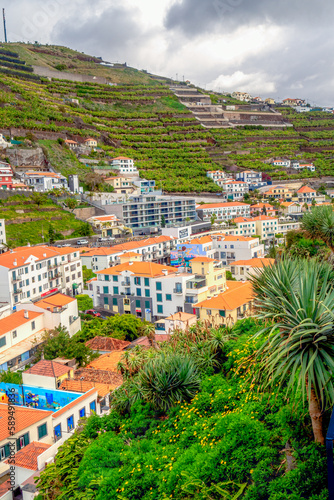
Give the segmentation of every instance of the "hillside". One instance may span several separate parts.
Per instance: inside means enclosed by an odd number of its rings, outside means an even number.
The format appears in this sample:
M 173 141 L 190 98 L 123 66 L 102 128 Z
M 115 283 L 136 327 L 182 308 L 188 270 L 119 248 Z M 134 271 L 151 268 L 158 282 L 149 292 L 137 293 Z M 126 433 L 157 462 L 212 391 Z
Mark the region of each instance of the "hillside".
M 220 189 L 206 177 L 206 171 L 222 167 L 228 170 L 255 168 L 266 172 L 278 179 L 333 174 L 333 156 L 330 144 L 334 129 L 333 115 L 321 112 L 309 113 L 302 116 L 287 108 L 279 109 L 294 126 L 284 130 L 267 129 L 254 125 L 244 127 L 208 129 L 203 127 L 195 117 L 178 99 L 170 89 L 166 79 L 121 65 L 114 67 L 101 66 L 101 59 L 80 53 L 64 47 L 17 44 L 9 44 L 0 49 L 0 132 L 17 137 L 30 137 L 42 146 L 52 165 L 65 175 L 78 172 L 82 181 L 91 168 L 83 166 L 66 147 L 58 143 L 56 139 L 72 139 L 80 142 L 90 136 L 97 139 L 101 150 L 91 156 L 102 164 L 111 157 L 122 155 L 134 158 L 142 176 L 157 181 L 157 185 L 167 192 L 216 192 Z M 283 157 L 313 161 L 317 168 L 315 173 L 296 174 L 292 171 L 279 171 L 262 161 Z M 117 86 L 99 83 L 47 79 L 32 73 L 33 66 L 55 71 L 64 76 L 64 71 L 77 75 L 98 76 Z M 216 103 L 225 96 L 215 93 L 210 93 L 211 102 Z M 9 57 L 5 55 L 8 50 L 13 54 Z M 12 59 L 20 62 L 9 62 L 5 59 Z M 227 102 L 231 104 L 231 100 L 227 95 Z

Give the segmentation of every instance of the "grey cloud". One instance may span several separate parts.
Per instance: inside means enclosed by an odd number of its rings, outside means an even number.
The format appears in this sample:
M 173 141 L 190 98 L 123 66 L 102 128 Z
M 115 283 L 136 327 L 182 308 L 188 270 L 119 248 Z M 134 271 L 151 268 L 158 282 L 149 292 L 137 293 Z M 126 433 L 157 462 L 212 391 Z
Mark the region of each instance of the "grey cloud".
M 281 25 L 291 25 L 304 23 L 309 27 L 321 21 L 329 25 L 334 12 L 334 3 L 330 0 L 216 0 L 178 0 L 166 11 L 165 24 L 166 29 L 178 29 L 188 36 L 196 36 L 213 31 L 223 33 L 230 32 L 244 25 L 256 25 L 271 22 Z

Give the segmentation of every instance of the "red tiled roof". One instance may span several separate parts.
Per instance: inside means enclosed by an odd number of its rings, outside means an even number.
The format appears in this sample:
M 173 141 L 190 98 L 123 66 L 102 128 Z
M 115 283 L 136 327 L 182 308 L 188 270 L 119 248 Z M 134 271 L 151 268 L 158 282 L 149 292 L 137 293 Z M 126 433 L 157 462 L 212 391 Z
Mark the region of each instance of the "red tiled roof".
M 41 360 L 23 373 L 33 374 L 42 376 L 53 377 L 58 377 L 66 374 L 73 370 L 73 368 L 54 361 L 46 360 Z
M 96 336 L 96 337 L 86 342 L 86 346 L 87 346 L 94 350 L 101 351 L 109 351 L 122 350 L 130 344 L 130 342 L 112 338 L 110 337 L 104 337 Z
M 39 422 L 54 414 L 52 413 L 54 412 L 23 407 L 24 406 L 15 406 L 15 432 L 16 434 L 20 432 L 34 424 Z M 0 433 L 1 439 L 5 439 L 10 436 L 8 428 L 8 405 L 0 403 Z
M 37 463 L 38 456 L 45 452 L 45 451 L 51 447 L 51 445 L 46 443 L 38 442 L 33 441 L 15 454 L 15 466 L 24 468 L 36 471 L 38 470 L 38 461 Z M 8 460 L 5 461 L 8 463 Z
M 216 297 L 213 297 L 196 304 L 194 307 L 199 308 L 203 308 L 225 310 L 231 311 L 236 309 L 244 304 L 250 302 L 253 298 L 253 291 L 252 286 L 250 282 L 226 281 L 227 289 Z

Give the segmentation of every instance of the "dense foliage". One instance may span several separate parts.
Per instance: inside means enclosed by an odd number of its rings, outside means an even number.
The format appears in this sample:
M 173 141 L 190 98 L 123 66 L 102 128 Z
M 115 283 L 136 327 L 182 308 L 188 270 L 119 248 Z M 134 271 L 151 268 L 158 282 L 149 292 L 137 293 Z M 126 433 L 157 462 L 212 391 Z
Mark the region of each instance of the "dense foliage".
M 275 500 L 326 499 L 326 463 L 323 449 L 312 442 L 312 432 L 309 418 L 298 394 L 288 404 L 274 386 L 271 392 L 260 393 L 249 376 L 250 365 L 244 365 L 261 341 L 251 338 L 260 327 L 252 320 L 245 320 L 234 328 L 233 336 L 223 347 L 220 371 L 208 373 L 204 370 L 201 376 L 201 389 L 191 401 L 177 403 L 163 419 L 152 403 L 138 402 L 131 407 L 130 412 L 122 415 L 114 411 L 102 418 L 90 417 L 85 425 L 61 447 L 54 464 L 48 465 L 39 482 L 40 497 L 48 500 L 59 499 L 133 500 L 144 499 L 220 499 Z

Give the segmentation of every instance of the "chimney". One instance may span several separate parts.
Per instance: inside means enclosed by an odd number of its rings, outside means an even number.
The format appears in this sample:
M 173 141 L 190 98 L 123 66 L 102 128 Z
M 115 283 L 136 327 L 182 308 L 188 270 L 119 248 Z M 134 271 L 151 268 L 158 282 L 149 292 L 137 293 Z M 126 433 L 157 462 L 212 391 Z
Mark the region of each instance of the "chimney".
M 133 262 L 131 261 L 129 261 L 129 265 L 133 265 Z
M 24 317 L 25 319 L 29 319 L 29 311 L 28 310 L 24 310 Z
M 164 269 L 163 268 L 162 273 L 164 276 L 168 276 L 168 270 Z

